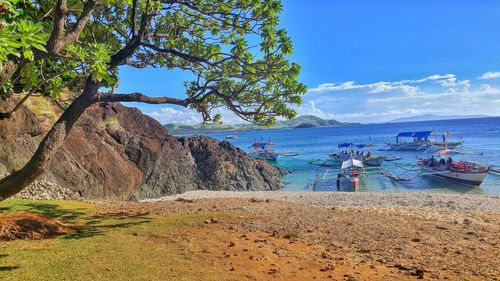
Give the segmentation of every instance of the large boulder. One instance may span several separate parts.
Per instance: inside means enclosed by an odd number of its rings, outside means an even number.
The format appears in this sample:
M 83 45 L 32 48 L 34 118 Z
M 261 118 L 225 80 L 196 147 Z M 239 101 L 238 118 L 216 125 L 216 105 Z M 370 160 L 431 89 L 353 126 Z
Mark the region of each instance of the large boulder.
M 225 141 L 221 142 L 207 137 L 179 138 L 169 135 L 167 129 L 155 120 L 141 113 L 138 109 L 126 107 L 118 103 L 105 103 L 95 105 L 88 109 L 76 124 L 66 139 L 63 146 L 56 154 L 47 172 L 42 176 L 43 180 L 65 187 L 88 199 L 116 199 L 123 200 L 153 198 L 197 189 L 220 190 L 274 190 L 282 187 L 282 171 L 262 160 L 253 159 L 240 149 Z M 12 119 L 0 121 L 0 171 L 11 172 L 22 167 L 29 158 L 46 132 L 28 107 L 22 107 Z M 8 107 L 12 105 L 2 104 L 0 108 Z

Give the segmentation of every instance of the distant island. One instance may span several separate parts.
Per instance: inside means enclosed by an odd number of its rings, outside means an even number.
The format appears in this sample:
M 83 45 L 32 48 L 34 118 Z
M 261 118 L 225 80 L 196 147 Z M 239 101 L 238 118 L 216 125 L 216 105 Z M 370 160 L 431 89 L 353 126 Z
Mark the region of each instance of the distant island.
M 301 128 L 324 127 L 333 126 L 350 125 L 355 123 L 340 122 L 333 119 L 328 120 L 312 115 L 303 115 L 291 120 L 276 121 L 275 125 L 271 127 L 260 126 L 253 124 L 224 125 L 225 124 L 215 125 L 197 124 L 193 125 L 175 124 L 165 124 L 164 126 L 169 130 L 170 134 L 176 135 L 195 134 L 201 134 L 223 132 L 234 132 L 239 131 L 260 130 L 281 129 L 296 128 Z
M 424 115 L 420 115 L 416 116 L 406 117 L 399 118 L 389 121 L 389 123 L 410 122 L 426 121 L 445 120 L 463 119 L 478 118 L 485 118 L 490 117 L 492 116 L 484 115 L 440 115 L 426 114 Z

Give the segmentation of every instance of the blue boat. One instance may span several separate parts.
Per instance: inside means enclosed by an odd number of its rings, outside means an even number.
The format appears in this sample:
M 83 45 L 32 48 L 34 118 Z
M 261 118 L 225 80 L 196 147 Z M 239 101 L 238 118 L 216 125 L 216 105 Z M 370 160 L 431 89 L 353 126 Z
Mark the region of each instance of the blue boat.
M 417 131 L 413 132 L 401 132 L 396 135 L 396 143 L 387 143 L 387 148 L 382 150 L 401 151 L 423 151 L 427 149 L 433 145 L 438 146 L 452 148 L 462 145 L 463 142 L 461 140 L 452 142 L 447 141 L 447 137 L 451 136 L 451 133 L 447 132 L 443 133 L 441 142 L 434 140 L 430 139 L 431 136 L 437 136 L 437 131 Z M 411 139 L 408 141 L 406 140 Z

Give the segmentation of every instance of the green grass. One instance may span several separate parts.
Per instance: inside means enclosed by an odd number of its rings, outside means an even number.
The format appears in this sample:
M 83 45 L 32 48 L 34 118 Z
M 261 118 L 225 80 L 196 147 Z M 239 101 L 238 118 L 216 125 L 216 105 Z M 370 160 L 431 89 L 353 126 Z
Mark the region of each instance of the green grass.
M 0 203 L 0 209 L 4 212 L 20 212 L 24 211 L 41 213 L 47 216 L 61 218 L 82 228 L 81 232 L 51 239 L 37 240 L 23 240 L 0 242 L 0 280 L 218 280 L 217 273 L 206 265 L 195 255 L 185 255 L 182 247 L 189 247 L 189 242 L 172 243 L 150 240 L 151 236 L 162 237 L 184 227 L 191 227 L 201 224 L 210 217 L 225 217 L 220 213 L 184 214 L 175 214 L 164 216 L 128 215 L 124 214 L 112 215 L 99 215 L 95 214 L 96 206 L 87 202 L 55 201 L 6 200 Z
M 108 126 L 116 127 L 117 128 L 121 128 L 121 126 L 117 117 L 115 116 L 110 116 L 99 122 L 99 127 L 104 128 Z

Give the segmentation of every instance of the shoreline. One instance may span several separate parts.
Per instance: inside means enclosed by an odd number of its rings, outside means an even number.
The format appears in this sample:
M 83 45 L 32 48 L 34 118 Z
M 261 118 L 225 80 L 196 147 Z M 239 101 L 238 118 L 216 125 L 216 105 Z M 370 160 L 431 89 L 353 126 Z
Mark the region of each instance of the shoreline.
M 313 192 L 291 191 L 221 191 L 195 190 L 179 194 L 161 197 L 161 198 L 140 200 L 140 203 L 169 201 L 186 199 L 186 200 L 209 199 L 243 199 L 270 200 L 283 201 L 308 205 L 358 207 L 399 207 L 420 208 L 443 209 L 461 211 L 479 211 L 500 213 L 500 196 L 488 195 L 479 195 L 447 194 L 420 192 L 408 192 L 394 193 L 372 192 L 361 193 L 347 192 Z

